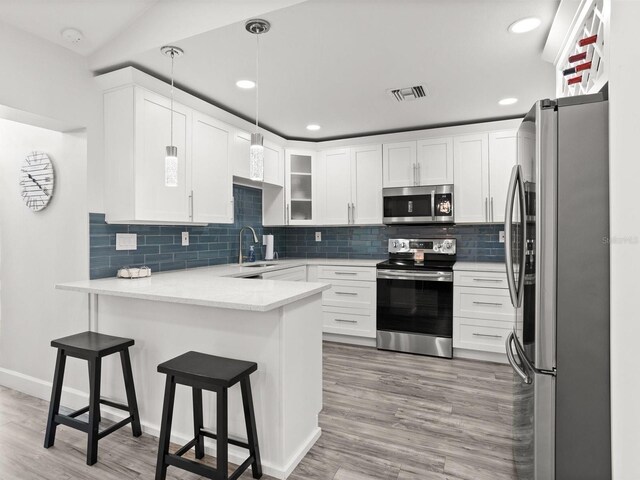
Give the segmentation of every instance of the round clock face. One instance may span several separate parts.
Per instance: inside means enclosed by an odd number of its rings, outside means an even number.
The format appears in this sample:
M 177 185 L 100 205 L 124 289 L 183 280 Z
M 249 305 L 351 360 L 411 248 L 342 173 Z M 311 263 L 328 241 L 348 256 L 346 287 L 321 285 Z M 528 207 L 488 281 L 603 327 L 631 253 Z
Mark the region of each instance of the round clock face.
M 34 211 L 39 211 L 45 208 L 49 203 L 52 197 L 54 188 L 54 174 L 53 165 L 50 159 L 46 153 L 37 151 L 33 151 L 27 155 L 22 164 L 21 168 L 20 179 L 21 195 L 26 205 Z

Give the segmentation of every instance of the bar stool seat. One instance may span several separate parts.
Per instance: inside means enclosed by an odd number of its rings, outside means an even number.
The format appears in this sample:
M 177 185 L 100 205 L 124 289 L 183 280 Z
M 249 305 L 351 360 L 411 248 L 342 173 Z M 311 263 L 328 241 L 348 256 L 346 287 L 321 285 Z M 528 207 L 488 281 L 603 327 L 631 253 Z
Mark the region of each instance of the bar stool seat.
M 142 433 L 133 379 L 129 349 L 135 343 L 133 339 L 117 337 L 88 331 L 51 341 L 51 346 L 58 349 L 44 444 L 45 449 L 54 445 L 57 426 L 61 424 L 88 433 L 87 448 L 87 465 L 93 465 L 97 462 L 98 440 L 126 425 L 131 423 L 133 436 L 138 438 Z M 85 407 L 66 415 L 59 413 L 65 367 L 67 356 L 88 360 L 90 392 L 89 406 Z M 101 358 L 115 353 L 120 353 L 127 400 L 127 405 L 100 398 Z M 99 431 L 100 415 L 100 404 L 127 411 L 130 415 L 123 420 L 110 426 L 103 431 Z M 76 417 L 88 412 L 89 416 L 88 422 L 79 421 Z
M 156 480 L 165 480 L 168 466 L 174 466 L 211 479 L 237 479 L 251 464 L 253 477 L 257 479 L 262 476 L 262 472 L 250 381 L 250 374 L 257 370 L 257 363 L 222 357 L 191 351 L 158 365 L 158 372 L 167 374 L 157 462 Z M 169 449 L 176 383 L 192 387 L 194 426 L 194 439 L 182 447 L 174 454 L 169 454 Z M 228 389 L 240 382 L 247 435 L 247 442 L 228 437 Z M 204 428 L 203 423 L 202 390 L 216 392 L 217 402 L 216 414 L 217 418 L 216 433 Z M 216 468 L 182 458 L 186 452 L 195 446 L 195 457 L 201 460 L 204 456 L 204 437 L 216 439 Z M 228 444 L 232 444 L 249 450 L 249 456 L 236 470 L 232 475 L 228 477 Z

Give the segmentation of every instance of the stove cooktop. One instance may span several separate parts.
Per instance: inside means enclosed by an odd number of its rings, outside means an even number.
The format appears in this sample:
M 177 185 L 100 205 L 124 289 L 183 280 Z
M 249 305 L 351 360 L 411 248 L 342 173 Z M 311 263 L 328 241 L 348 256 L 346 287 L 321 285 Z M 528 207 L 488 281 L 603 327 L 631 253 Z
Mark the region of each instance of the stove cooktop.
M 421 264 L 416 264 L 414 260 L 410 259 L 390 259 L 377 264 L 377 269 L 409 270 L 436 271 L 452 271 L 456 260 L 450 261 L 426 261 Z

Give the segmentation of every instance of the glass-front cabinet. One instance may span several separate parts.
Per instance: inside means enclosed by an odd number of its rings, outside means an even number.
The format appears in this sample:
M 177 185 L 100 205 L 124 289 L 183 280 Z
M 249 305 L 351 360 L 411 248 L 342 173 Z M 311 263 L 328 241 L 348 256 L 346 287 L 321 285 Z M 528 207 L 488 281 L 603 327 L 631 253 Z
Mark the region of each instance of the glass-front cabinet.
M 315 158 L 316 152 L 297 150 L 286 150 L 286 191 L 285 214 L 285 223 L 289 225 L 312 225 L 317 223 L 315 198 L 316 194 L 315 187 Z

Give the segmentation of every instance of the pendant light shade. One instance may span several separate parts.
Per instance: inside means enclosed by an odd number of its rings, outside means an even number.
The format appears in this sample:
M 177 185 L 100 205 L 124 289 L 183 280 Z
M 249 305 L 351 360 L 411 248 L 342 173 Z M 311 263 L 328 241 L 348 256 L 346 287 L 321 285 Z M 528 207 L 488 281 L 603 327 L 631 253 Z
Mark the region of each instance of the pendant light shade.
M 256 181 L 263 181 L 264 173 L 264 156 L 263 135 L 259 133 L 254 133 L 251 135 L 250 158 L 250 166 L 249 171 L 251 180 Z
M 183 55 L 184 51 L 178 47 L 172 46 L 165 46 L 161 48 L 161 53 L 171 58 L 171 103 L 170 126 L 170 145 L 166 146 L 165 161 L 164 169 L 165 175 L 165 187 L 178 187 L 178 152 L 177 148 L 173 143 L 173 115 L 174 111 L 173 107 L 174 97 L 174 58 Z
M 266 20 L 258 19 L 252 19 L 246 22 L 245 27 L 248 32 L 256 36 L 256 132 L 251 135 L 251 140 L 249 166 L 250 180 L 262 182 L 264 178 L 264 156 L 263 135 L 258 132 L 259 126 L 259 91 L 260 87 L 259 78 L 259 36 L 264 33 L 268 32 L 270 28 L 270 24 Z

